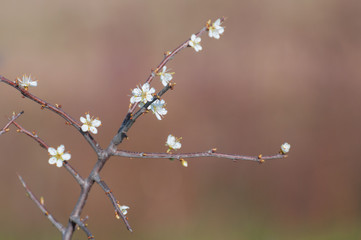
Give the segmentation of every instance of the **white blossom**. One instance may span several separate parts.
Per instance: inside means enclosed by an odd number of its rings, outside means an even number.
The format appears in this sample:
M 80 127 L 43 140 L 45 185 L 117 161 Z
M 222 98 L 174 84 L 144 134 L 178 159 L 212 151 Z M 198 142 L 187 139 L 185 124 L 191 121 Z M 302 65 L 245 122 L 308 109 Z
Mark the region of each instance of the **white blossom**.
M 31 75 L 27 76 L 25 73 L 20 79 L 18 76 L 17 80 L 19 85 L 27 90 L 29 86 L 34 87 L 38 86 L 37 85 L 37 81 L 38 80 L 34 81 L 31 79 Z
M 282 144 L 281 147 L 281 152 L 284 154 L 288 153 L 290 149 L 291 145 L 286 142 L 287 143 Z
M 208 33 L 209 37 L 217 39 L 219 39 L 221 34 L 224 32 L 224 27 L 221 26 L 221 20 L 219 19 L 217 19 L 212 25 L 208 27 L 209 32 Z
M 180 139 L 182 138 L 177 138 L 174 136 L 170 134 L 167 139 L 166 146 L 168 146 L 168 151 L 167 149 L 168 154 L 171 150 L 177 150 L 181 148 L 181 147 Z
M 126 210 L 131 208 L 125 205 L 123 205 L 117 204 L 121 211 L 122 211 L 123 215 L 125 215 L 129 212 Z M 119 216 L 116 217 L 119 218 Z
M 202 50 L 202 46 L 200 45 L 201 39 L 202 38 L 198 37 L 194 34 L 192 34 L 191 39 L 189 42 L 189 45 L 197 52 L 201 50 Z
M 85 132 L 89 131 L 93 133 L 93 134 L 97 134 L 98 130 L 96 128 L 100 126 L 101 125 L 101 121 L 98 119 L 97 118 L 95 119 L 92 117 L 87 113 L 86 112 L 86 117 L 80 117 L 80 121 L 84 124 L 81 127 L 82 131 Z
M 139 87 L 136 88 L 132 90 L 132 95 L 133 95 L 130 100 L 131 104 L 140 102 L 145 104 L 147 102 L 152 100 L 153 98 L 153 94 L 155 93 L 155 89 L 150 87 L 149 83 L 145 83 L 141 88 Z
M 50 147 L 48 149 L 49 155 L 51 156 L 48 162 L 50 163 L 48 164 L 56 164 L 57 167 L 62 167 L 63 165 L 63 161 L 67 161 L 70 160 L 71 156 L 72 155 L 68 153 L 64 153 L 65 148 L 64 145 L 60 145 L 57 149 Z
M 162 120 L 162 117 L 167 114 L 167 110 L 164 108 L 165 102 L 163 99 L 161 100 L 158 99 L 152 103 L 148 108 L 150 110 L 155 114 L 158 120 Z
M 159 75 L 162 82 L 163 86 L 167 86 L 172 79 L 173 77 L 171 76 L 175 73 L 173 72 L 167 72 L 167 68 L 168 67 L 164 66 L 163 65 L 162 72 L 161 72 L 156 75 Z

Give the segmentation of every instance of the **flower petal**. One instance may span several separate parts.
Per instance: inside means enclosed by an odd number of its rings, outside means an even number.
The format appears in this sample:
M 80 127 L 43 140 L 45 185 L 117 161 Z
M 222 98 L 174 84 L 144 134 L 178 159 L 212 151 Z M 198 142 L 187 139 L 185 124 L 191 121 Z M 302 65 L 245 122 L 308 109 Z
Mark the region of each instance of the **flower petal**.
M 89 128 L 89 126 L 85 124 L 84 125 L 83 124 L 81 128 L 83 132 L 87 132 Z
M 59 160 L 56 162 L 56 166 L 59 167 L 59 168 L 63 166 L 63 161 Z
M 58 154 L 62 154 L 63 153 L 65 149 L 64 145 L 60 145 L 57 149 Z
M 49 154 L 53 156 L 57 155 L 57 153 L 56 149 L 55 149 L 51 147 L 49 147 L 48 150 Z
M 69 153 L 65 153 L 62 155 L 62 159 L 67 161 L 71 159 L 71 154 Z
M 90 129 L 90 130 L 93 134 L 97 134 L 98 131 L 97 130 L 95 127 L 91 126 Z
M 82 123 L 86 123 L 86 119 L 85 118 L 81 116 L 80 119 L 80 120 Z
M 94 121 L 93 119 L 92 125 L 95 127 L 99 127 L 101 125 L 101 121 L 97 119 L 95 119 Z
M 51 157 L 48 161 L 49 164 L 55 164 L 57 162 L 57 158 L 55 157 Z

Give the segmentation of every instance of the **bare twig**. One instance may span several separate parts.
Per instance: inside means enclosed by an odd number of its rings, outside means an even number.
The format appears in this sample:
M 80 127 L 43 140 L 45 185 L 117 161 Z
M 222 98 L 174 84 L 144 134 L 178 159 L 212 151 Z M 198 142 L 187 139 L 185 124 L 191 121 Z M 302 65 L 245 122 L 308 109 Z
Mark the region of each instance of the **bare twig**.
M 259 156 L 248 156 L 232 154 L 216 153 L 214 149 L 205 152 L 191 153 L 170 154 L 166 153 L 154 153 L 136 152 L 124 151 L 118 150 L 113 153 L 114 156 L 117 156 L 131 158 L 157 158 L 176 159 L 180 160 L 181 159 L 189 158 L 212 157 L 230 159 L 234 161 L 241 160 L 253 161 L 258 162 L 262 162 L 266 160 L 287 158 L 287 155 L 282 154 L 278 154 L 267 156 L 257 155 Z
M 17 83 L 17 82 L 12 81 L 0 75 L 0 81 L 13 87 L 17 90 L 25 97 L 31 100 L 32 100 L 40 105 L 42 109 L 48 109 L 52 111 L 63 118 L 71 125 L 75 127 L 84 137 L 95 151 L 98 154 L 101 149 L 99 145 L 89 132 L 83 132 L 81 129 L 81 125 L 69 115 L 64 111 L 62 110 L 60 105 L 56 104 L 57 105 L 53 105 L 45 101 L 34 95 L 24 88 L 20 87 Z
M 114 207 L 117 214 L 121 217 L 125 224 L 127 228 L 131 233 L 132 231 L 132 229 L 127 220 L 127 219 L 119 207 L 118 203 L 119 203 L 115 197 L 111 190 L 104 181 L 101 180 L 99 176 L 96 180 L 96 181 L 101 187 L 109 198 L 111 202 Z
M 88 229 L 86 224 L 81 219 L 77 217 L 71 217 L 70 219 L 79 226 L 79 228 L 83 230 L 86 234 L 89 240 L 90 239 L 94 239 L 94 237 L 91 233 L 89 229 Z
M 1 135 L 9 131 L 9 128 L 8 127 L 19 117 L 21 117 L 19 116 L 25 112 L 23 111 L 22 111 L 16 115 L 15 114 L 14 112 L 13 116 L 8 120 L 10 120 L 0 131 L 0 135 Z
M 19 179 L 23 186 L 26 192 L 28 197 L 36 204 L 43 213 L 56 228 L 62 233 L 64 232 L 64 228 L 62 224 L 57 221 L 47 210 L 44 206 L 34 195 L 27 186 L 25 182 L 21 176 L 19 175 L 18 174 Z

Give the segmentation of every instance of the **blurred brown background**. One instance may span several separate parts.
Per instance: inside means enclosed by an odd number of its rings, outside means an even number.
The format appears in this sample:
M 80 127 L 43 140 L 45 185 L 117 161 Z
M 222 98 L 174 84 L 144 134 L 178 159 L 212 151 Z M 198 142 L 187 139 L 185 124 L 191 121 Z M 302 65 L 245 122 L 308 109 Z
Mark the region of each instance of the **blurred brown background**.
M 166 150 L 164 143 L 169 133 L 183 137 L 181 152 L 204 151 L 216 146 L 220 152 L 254 155 L 276 153 L 283 142 L 288 141 L 292 146 L 288 159 L 269 161 L 262 165 L 251 162 L 234 162 L 222 159 L 190 159 L 188 169 L 168 160 L 130 159 L 113 158 L 101 173 L 121 203 L 131 207 L 128 217 L 135 233 L 128 233 L 123 224 L 115 219 L 113 209 L 103 191 L 97 185 L 93 188 L 82 216 L 89 215 L 88 225 L 97 239 L 275 239 L 361 239 L 361 180 L 360 176 L 361 104 L 361 1 L 334 0 L 205 1 L 65 0 L 21 0 L 15 1 L 3 0 L 1 4 L 0 25 L 0 73 L 10 80 L 29 72 L 39 81 L 38 87 L 29 91 L 54 104 L 61 104 L 64 110 L 77 119 L 87 111 L 100 118 L 103 124 L 96 138 L 103 147 L 107 146 L 126 113 L 132 88 L 144 82 L 151 70 L 162 60 L 163 52 L 173 49 L 203 27 L 207 20 L 227 16 L 226 29 L 220 40 L 209 39 L 205 34 L 202 39 L 203 50 L 198 53 L 188 48 L 167 65 L 175 72 L 176 89 L 165 96 L 169 113 L 160 122 L 150 113 L 138 120 L 129 133 L 130 139 L 119 147 L 126 150 L 161 152 Z M 28 137 L 17 134 L 13 126 L 9 133 L 0 137 L 0 212 L 0 239 L 60 239 L 59 233 L 25 195 L 16 175 L 21 174 L 36 196 L 44 196 L 46 205 L 56 219 L 65 224 L 79 194 L 79 188 L 65 170 L 49 165 L 47 153 Z M 14 111 L 26 110 L 18 122 L 28 129 L 35 130 L 51 147 L 63 144 L 72 154 L 71 164 L 84 176 L 88 174 L 96 157 L 79 133 L 64 124 L 64 120 L 24 98 L 11 87 L 0 84 L 1 126 L 7 122 L 7 117 Z M 85 239 L 84 232 L 78 231 L 73 239 Z M 161 87 L 158 77 L 153 85 L 157 90 Z

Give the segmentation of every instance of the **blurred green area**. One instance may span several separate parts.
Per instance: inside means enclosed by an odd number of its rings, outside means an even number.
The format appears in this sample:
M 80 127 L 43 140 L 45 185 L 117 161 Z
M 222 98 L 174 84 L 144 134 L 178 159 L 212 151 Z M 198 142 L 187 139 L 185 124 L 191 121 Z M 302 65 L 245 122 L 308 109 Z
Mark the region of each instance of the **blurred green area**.
M 248 162 L 235 162 L 219 159 L 190 159 L 187 170 L 175 161 L 142 159 L 112 159 L 100 174 L 121 203 L 131 207 L 128 218 L 136 232 L 128 233 L 122 223 L 116 220 L 111 204 L 97 185 L 92 191 L 82 217 L 89 216 L 88 225 L 97 239 L 208 239 L 306 240 L 360 239 L 361 209 L 360 147 L 361 137 L 361 93 L 361 2 L 336 0 L 300 1 L 287 0 L 233 1 L 182 1 L 54 0 L 11 1 L 5 0 L 1 2 L 0 29 L 0 74 L 12 80 L 26 72 L 39 80 L 38 87 L 29 89 L 39 97 L 62 105 L 64 110 L 77 119 L 87 111 L 100 118 L 103 124 L 96 139 L 105 148 L 119 127 L 128 108 L 131 89 L 145 81 L 150 72 L 162 59 L 164 52 L 173 49 L 203 27 L 207 20 L 225 16 L 226 31 L 220 40 L 209 39 L 205 34 L 202 40 L 203 49 L 199 54 L 188 48 L 167 65 L 174 72 L 175 90 L 166 95 L 168 115 L 160 122 L 150 113 L 139 119 L 129 133 L 129 139 L 119 147 L 126 150 L 165 152 L 164 144 L 168 135 L 182 136 L 182 152 L 202 151 L 217 147 L 219 152 L 237 153 L 246 155 L 275 154 L 285 140 L 291 144 L 290 156 L 284 160 L 274 160 L 261 165 Z M 29 138 L 18 134 L 13 127 L 10 132 L 0 137 L 0 184 L 1 198 L 0 239 L 60 239 L 57 231 L 26 196 L 15 174 L 21 174 L 36 196 L 44 196 L 46 206 L 56 219 L 65 224 L 79 194 L 79 189 L 65 170 L 48 165 L 48 154 Z M 0 126 L 13 111 L 25 110 L 25 114 L 17 121 L 27 129 L 34 130 L 51 146 L 65 145 L 72 155 L 71 163 L 84 177 L 88 174 L 96 157 L 78 133 L 64 124 L 63 120 L 21 96 L 3 83 L 0 87 Z M 84 239 L 85 235 L 79 230 L 73 239 Z M 155 80 L 152 85 L 158 90 L 162 85 Z

